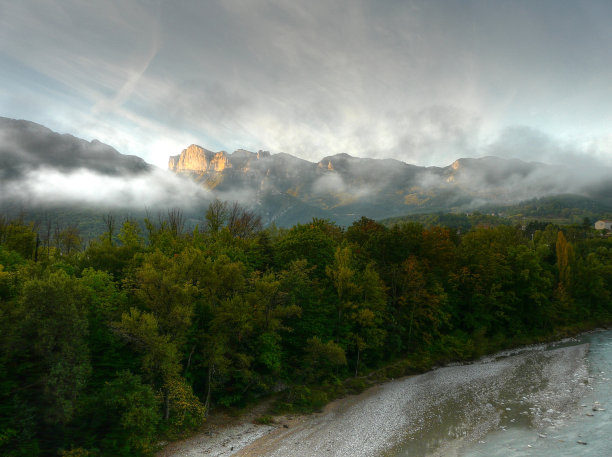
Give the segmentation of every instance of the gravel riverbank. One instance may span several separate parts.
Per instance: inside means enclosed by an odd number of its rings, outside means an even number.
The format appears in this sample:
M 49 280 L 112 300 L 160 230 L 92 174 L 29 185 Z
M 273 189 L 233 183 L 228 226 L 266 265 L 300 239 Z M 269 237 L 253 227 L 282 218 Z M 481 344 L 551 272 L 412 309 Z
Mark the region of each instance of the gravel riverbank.
M 157 456 L 162 457 L 230 456 L 313 457 L 317 456 L 352 457 L 383 455 L 456 455 L 462 447 L 481 439 L 490 431 L 523 421 L 541 430 L 561 423 L 574 412 L 588 382 L 586 359 L 588 345 L 578 345 L 545 351 L 543 346 L 500 353 L 472 364 L 451 366 L 437 369 L 421 375 L 402 378 L 372 388 L 359 395 L 341 399 L 331 403 L 321 413 L 298 417 L 278 417 L 272 426 L 244 423 L 220 427 L 182 442 L 172 444 Z

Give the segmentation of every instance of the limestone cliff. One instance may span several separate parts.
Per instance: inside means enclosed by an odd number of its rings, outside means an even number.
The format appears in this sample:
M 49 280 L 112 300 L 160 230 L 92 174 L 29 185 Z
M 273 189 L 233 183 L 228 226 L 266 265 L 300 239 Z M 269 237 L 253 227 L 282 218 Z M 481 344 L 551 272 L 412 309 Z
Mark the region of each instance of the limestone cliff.
M 170 157 L 168 166 L 169 170 L 179 173 L 182 172 L 191 172 L 202 173 L 208 171 L 212 161 L 215 160 L 215 168 L 220 161 L 216 156 L 221 153 L 216 154 L 197 145 L 193 144 L 182 151 L 179 155 Z
M 217 152 L 209 163 L 208 171 L 216 171 L 220 172 L 227 168 L 231 168 L 232 166 L 225 152 Z
M 239 149 L 232 153 L 208 151 L 193 144 L 177 156 L 170 158 L 169 169 L 194 179 L 223 199 L 234 199 L 238 196 L 256 206 L 273 220 L 289 207 L 302 209 L 294 211 L 331 211 L 335 220 L 352 221 L 352 217 L 364 214 L 372 218 L 404 214 L 408 211 L 436 211 L 469 209 L 489 203 L 525 200 L 541 193 L 542 187 L 555 188 L 555 181 L 551 181 L 545 165 L 490 157 L 460 159 L 445 167 L 420 167 L 392 159 L 359 158 L 343 153 L 325 157 L 315 163 L 282 153 L 272 155 L 263 151 L 255 152 Z M 276 206 L 282 200 L 282 211 Z
M 225 151 L 213 152 L 193 144 L 181 152 L 181 154 L 169 157 L 168 169 L 176 173 L 194 173 L 201 174 L 215 172 L 222 172 L 228 169 L 234 169 L 247 172 L 252 161 L 261 161 L 270 158 L 270 153 L 267 151 L 260 151 L 256 153 L 240 149 L 231 154 L 227 154 Z

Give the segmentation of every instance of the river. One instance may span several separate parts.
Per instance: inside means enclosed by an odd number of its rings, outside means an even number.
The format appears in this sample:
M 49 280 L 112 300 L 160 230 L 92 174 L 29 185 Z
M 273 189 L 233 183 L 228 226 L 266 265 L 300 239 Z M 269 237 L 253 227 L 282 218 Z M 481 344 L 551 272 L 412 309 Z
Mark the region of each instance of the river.
M 173 444 L 159 454 L 168 457 L 188 456 L 235 457 L 409 457 L 436 456 L 453 457 L 536 456 L 540 457 L 585 456 L 612 456 L 612 386 L 609 378 L 612 374 L 612 330 L 586 334 L 578 338 L 547 345 L 539 345 L 498 353 L 473 363 L 442 367 L 420 375 L 402 378 L 377 386 L 362 393 L 332 402 L 321 413 L 296 417 L 277 417 L 275 425 L 267 426 L 245 423 L 206 432 L 182 443 Z
M 450 398 L 442 399 L 438 411 L 431 415 L 427 425 L 420 430 L 409 431 L 400 444 L 384 454 L 388 457 L 430 456 L 487 457 L 536 456 L 540 457 L 583 456 L 612 456 L 612 340 L 612 331 L 586 334 L 574 340 L 555 344 L 527 355 L 502 379 L 498 379 L 492 390 L 472 385 L 453 393 Z M 553 354 L 586 346 L 585 367 L 561 367 L 549 360 Z

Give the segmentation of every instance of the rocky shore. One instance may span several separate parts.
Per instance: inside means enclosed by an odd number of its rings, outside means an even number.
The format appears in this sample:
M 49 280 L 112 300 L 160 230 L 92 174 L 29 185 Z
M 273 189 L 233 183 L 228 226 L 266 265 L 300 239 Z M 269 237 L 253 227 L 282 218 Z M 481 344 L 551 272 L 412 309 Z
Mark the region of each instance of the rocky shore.
M 577 345 L 549 350 L 542 346 L 500 353 L 471 364 L 444 367 L 419 375 L 395 380 L 372 388 L 359 395 L 341 399 L 331 403 L 321 413 L 297 417 L 278 416 L 273 425 L 255 425 L 247 418 L 241 423 L 214 427 L 199 435 L 179 443 L 174 443 L 159 453 L 158 457 L 234 456 L 309 457 L 323 456 L 352 457 L 383 455 L 393 456 L 400 451 L 418 455 L 454 455 L 462 448 L 480 440 L 490 431 L 500 430 L 518 423 L 524 423 L 541 430 L 561 424 L 575 412 L 588 383 L 586 360 L 588 345 Z

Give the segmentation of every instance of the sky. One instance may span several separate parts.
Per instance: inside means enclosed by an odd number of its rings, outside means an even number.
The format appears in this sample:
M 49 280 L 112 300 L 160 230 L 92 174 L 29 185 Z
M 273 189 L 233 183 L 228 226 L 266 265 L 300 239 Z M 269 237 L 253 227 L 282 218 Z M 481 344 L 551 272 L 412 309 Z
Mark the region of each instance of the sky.
M 123 153 L 137 155 L 164 169 L 170 157 L 194 142 L 212 150 L 258 149 L 289 153 L 311 161 L 340 152 L 360 157 L 392 158 L 419 165 L 447 165 L 460 157 L 498 156 L 574 165 L 612 166 L 612 1 L 608 0 L 426 0 L 339 0 L 331 1 L 209 0 L 0 0 L 0 116 L 33 121 L 55 130 L 89 140 L 98 139 Z

